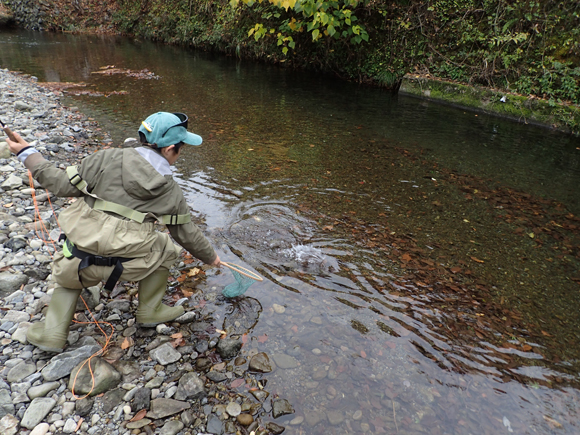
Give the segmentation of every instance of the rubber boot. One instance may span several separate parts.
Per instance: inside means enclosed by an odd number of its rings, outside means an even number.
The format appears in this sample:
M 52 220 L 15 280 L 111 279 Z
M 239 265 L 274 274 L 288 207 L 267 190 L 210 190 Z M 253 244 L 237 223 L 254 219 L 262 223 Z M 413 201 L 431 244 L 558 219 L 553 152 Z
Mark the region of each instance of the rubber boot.
M 184 309 L 182 306 L 170 307 L 161 303 L 166 291 L 169 272 L 167 269 L 159 269 L 144 279 L 139 282 L 138 289 L 139 304 L 136 315 L 136 319 L 138 324 L 143 327 L 154 327 L 159 324 L 171 321 L 184 314 Z
M 46 315 L 45 321 L 32 324 L 29 328 L 26 335 L 28 342 L 34 345 L 43 351 L 54 352 L 61 352 L 65 346 L 68 336 L 70 325 L 74 315 L 78 298 L 81 292 L 81 289 L 71 289 L 58 286 L 54 290 Z

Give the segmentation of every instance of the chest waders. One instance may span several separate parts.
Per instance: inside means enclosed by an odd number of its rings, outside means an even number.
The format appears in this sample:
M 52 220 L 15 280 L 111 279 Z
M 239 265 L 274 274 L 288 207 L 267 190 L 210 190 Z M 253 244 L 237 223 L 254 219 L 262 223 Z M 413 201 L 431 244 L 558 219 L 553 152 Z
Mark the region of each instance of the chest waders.
M 166 225 L 178 225 L 187 223 L 191 221 L 191 216 L 188 214 L 179 215 L 175 214 L 158 216 L 151 213 L 143 213 L 129 208 L 120 204 L 104 200 L 93 194 L 88 191 L 87 184 L 80 175 L 76 166 L 68 166 L 66 172 L 72 185 L 79 189 L 82 193 L 95 199 L 92 209 L 108 212 L 112 212 L 118 215 L 142 224 L 146 218 L 151 217 L 155 219 L 159 222 Z M 115 266 L 112 272 L 107 280 L 104 288 L 111 291 L 117 283 L 123 272 L 123 262 L 129 261 L 133 258 L 111 257 L 105 257 L 88 253 L 79 249 L 64 235 L 63 251 L 63 255 L 68 258 L 76 257 L 82 260 L 78 267 L 79 280 L 82 285 L 81 270 L 91 266 Z
M 29 328 L 26 335 L 29 342 L 42 350 L 50 352 L 61 352 L 66 344 L 70 326 L 76 309 L 76 304 L 82 289 L 71 289 L 57 285 L 53 292 L 50 303 L 43 322 L 33 323 Z M 171 307 L 161 304 L 166 289 L 169 270 L 163 268 L 154 271 L 139 282 L 139 304 L 136 315 L 138 324 L 145 327 L 152 327 L 175 319 L 183 314 L 185 309 L 181 306 Z M 113 212 L 128 219 L 143 223 L 146 217 L 150 216 L 165 224 L 174 225 L 190 222 L 190 215 L 170 215 L 156 216 L 150 213 L 142 213 L 114 203 L 102 200 L 87 190 L 87 184 L 80 176 L 76 167 L 69 167 L 66 171 L 72 184 L 85 194 L 96 199 L 94 209 Z M 132 259 L 117 257 L 105 257 L 84 252 L 63 236 L 64 240 L 63 249 L 63 255 L 68 258 L 74 257 L 82 259 L 78 269 L 80 281 L 80 271 L 91 266 L 115 266 L 106 283 L 105 288 L 111 290 L 119 279 L 123 271 L 123 263 Z

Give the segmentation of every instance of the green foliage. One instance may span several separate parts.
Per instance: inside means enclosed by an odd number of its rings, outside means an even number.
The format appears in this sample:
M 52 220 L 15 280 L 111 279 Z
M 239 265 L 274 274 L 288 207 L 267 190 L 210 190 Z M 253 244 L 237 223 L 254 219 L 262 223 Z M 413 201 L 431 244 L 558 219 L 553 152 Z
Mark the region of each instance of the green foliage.
M 550 100 L 580 104 L 580 1 L 542 0 L 221 0 L 105 0 L 114 18 L 108 21 L 126 33 L 207 50 L 214 50 L 245 58 L 254 58 L 304 68 L 317 69 L 361 82 L 372 82 L 388 87 L 396 87 L 405 73 L 422 74 L 524 94 L 530 94 Z M 60 29 L 75 28 L 76 22 L 60 22 Z M 98 4 L 98 0 L 84 0 L 87 9 Z M 73 13 L 62 15 L 70 20 Z
M 261 16 L 261 21 L 248 30 L 248 36 L 252 36 L 256 42 L 269 35 L 275 36 L 277 40 L 276 45 L 281 48 L 284 55 L 288 54 L 289 49 L 295 50 L 296 46 L 294 38 L 305 32 L 310 35 L 314 43 L 330 39 L 341 40 L 356 45 L 369 40 L 369 36 L 364 26 L 359 24 L 355 11 L 357 7 L 367 2 L 356 0 L 328 0 L 324 1 L 310 0 L 294 0 L 280 1 L 272 0 L 270 6 L 265 9 Z M 264 8 L 264 3 L 248 0 L 231 0 L 232 6 L 242 9 Z

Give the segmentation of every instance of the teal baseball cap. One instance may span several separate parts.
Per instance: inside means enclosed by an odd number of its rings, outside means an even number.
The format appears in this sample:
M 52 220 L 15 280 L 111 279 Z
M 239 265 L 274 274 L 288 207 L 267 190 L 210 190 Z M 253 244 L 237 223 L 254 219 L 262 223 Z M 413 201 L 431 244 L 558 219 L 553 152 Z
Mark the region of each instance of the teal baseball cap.
M 158 112 L 151 115 L 144 121 L 141 124 L 138 131 L 143 133 L 148 143 L 154 145 L 160 148 L 166 147 L 181 142 L 191 145 L 202 145 L 202 140 L 201 136 L 187 131 L 188 121 L 187 115 L 180 113 Z

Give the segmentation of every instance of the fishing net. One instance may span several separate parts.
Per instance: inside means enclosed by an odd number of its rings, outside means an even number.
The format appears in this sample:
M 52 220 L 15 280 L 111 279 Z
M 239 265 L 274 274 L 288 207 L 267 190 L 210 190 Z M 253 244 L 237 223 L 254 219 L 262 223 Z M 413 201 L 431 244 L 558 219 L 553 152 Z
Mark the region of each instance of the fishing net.
M 263 280 L 263 278 L 255 273 L 248 270 L 237 265 L 223 262 L 220 264 L 222 264 L 230 269 L 236 281 L 237 282 L 227 285 L 222 291 L 222 295 L 228 298 L 231 298 L 243 295 L 254 282 Z

